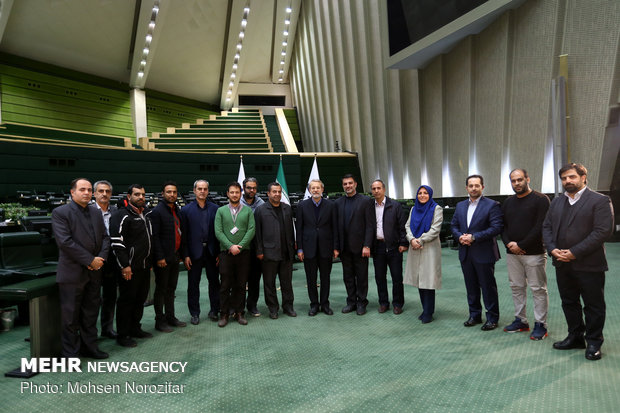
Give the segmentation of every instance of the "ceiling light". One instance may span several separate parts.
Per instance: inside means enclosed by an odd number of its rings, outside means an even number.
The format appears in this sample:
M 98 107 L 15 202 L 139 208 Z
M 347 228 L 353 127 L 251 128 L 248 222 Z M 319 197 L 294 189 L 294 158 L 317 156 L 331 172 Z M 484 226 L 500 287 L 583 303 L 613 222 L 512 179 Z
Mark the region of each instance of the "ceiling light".
M 233 79 L 237 76 L 236 75 L 235 73 L 231 73 L 231 74 L 230 78 Z
M 229 87 L 233 87 L 234 86 L 234 82 L 232 81 L 229 82 Z
M 143 49 L 143 53 L 146 55 L 150 54 L 149 53 L 149 49 L 150 48 L 146 47 Z
M 284 23 L 285 25 L 289 25 L 290 24 L 290 20 L 288 19 L 286 19 Z
M 284 81 L 283 80 L 283 78 L 281 77 L 277 80 L 280 82 Z
M 240 54 L 238 53 L 236 53 L 234 57 L 234 59 L 238 61 L 240 57 Z
M 239 43 L 237 45 L 237 50 L 241 50 L 242 49 L 242 45 L 243 44 Z
M 239 38 L 242 39 L 244 38 L 244 33 L 242 30 L 239 35 Z
M 238 66 L 235 62 L 235 64 L 233 64 L 232 69 L 235 70 L 236 70 Z
M 231 95 L 232 93 L 231 89 L 230 91 L 229 89 L 227 92 L 227 95 Z
M 151 34 L 147 34 L 146 37 L 146 42 L 149 43 L 152 41 L 152 36 Z
M 286 56 L 286 51 L 282 51 L 281 55 L 284 56 Z
M 246 13 L 249 13 L 250 9 L 250 8 L 246 6 L 243 10 L 245 14 Z
M 226 98 L 226 102 L 230 102 L 232 100 L 230 98 Z
M 286 36 L 288 36 L 289 33 L 286 29 L 284 32 L 283 30 L 283 35 Z
M 279 74 L 283 74 L 284 72 L 283 68 L 282 70 L 281 68 L 279 71 Z
M 150 21 L 149 25 L 149 29 L 153 30 L 155 26 L 155 21 Z
M 152 10 L 154 13 L 158 13 L 159 9 L 159 6 L 158 5 L 154 5 L 152 9 Z
M 241 24 L 242 27 L 246 27 L 247 23 L 247 20 L 246 19 L 242 19 Z
M 143 71 L 139 71 L 138 73 L 138 77 L 141 78 L 144 76 L 144 72 Z
M 283 41 L 282 44 L 282 46 L 287 46 L 287 41 Z
M 147 62 L 145 59 L 142 59 L 140 63 L 141 66 L 145 66 Z
M 292 11 L 291 7 L 287 7 L 286 9 L 286 13 L 291 13 Z

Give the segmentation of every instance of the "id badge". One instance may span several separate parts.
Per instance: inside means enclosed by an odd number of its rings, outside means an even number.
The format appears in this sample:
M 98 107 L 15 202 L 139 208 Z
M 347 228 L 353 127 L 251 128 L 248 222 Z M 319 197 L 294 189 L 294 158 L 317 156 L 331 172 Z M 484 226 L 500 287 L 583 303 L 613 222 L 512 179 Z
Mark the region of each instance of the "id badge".
M 235 226 L 230 230 L 230 233 L 234 235 L 235 234 L 240 230 Z

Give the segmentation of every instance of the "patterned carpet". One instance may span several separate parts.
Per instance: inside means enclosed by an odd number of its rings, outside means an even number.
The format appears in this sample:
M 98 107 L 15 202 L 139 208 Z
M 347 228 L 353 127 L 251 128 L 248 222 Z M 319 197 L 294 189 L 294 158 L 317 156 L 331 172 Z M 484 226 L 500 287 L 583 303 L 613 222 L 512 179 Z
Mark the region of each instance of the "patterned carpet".
M 617 276 L 620 265 L 620 244 L 608 244 L 609 270 L 606 291 L 608 311 L 602 360 L 594 363 L 585 359 L 583 350 L 558 351 L 552 349 L 552 342 L 565 338 L 566 330 L 552 267 L 548 264 L 550 301 L 548 338 L 540 343 L 529 340 L 528 333 L 505 334 L 501 328 L 490 332 L 461 326 L 467 317 L 465 290 L 456 252 L 443 248 L 443 289 L 437 292 L 437 309 L 434 322 L 423 326 L 417 319 L 421 309 L 416 288 L 406 286 L 404 314 L 378 313 L 377 295 L 371 263 L 368 314 L 361 316 L 339 312 L 345 302 L 341 264 L 333 265 L 331 300 L 335 315 L 307 317 L 309 304 L 302 265 L 296 264 L 294 280 L 296 319 L 281 315 L 277 321 L 269 319 L 261 296 L 262 317 L 249 319 L 248 327 L 233 323 L 222 329 L 206 318 L 206 277 L 202 283 L 203 321 L 197 326 L 190 325 L 167 334 L 154 331 L 153 307 L 146 308 L 143 328 L 155 333 L 155 338 L 139 340 L 138 348 L 128 349 L 119 347 L 110 339 L 101 339 L 100 347 L 111 354 L 109 362 L 187 362 L 183 373 L 120 372 L 108 373 L 85 371 L 86 359 L 81 373 L 42 373 L 29 380 L 0 377 L 3 411 L 70 412 L 144 411 L 223 412 L 337 412 L 370 411 L 473 412 L 529 411 L 617 412 L 620 400 L 620 281 Z M 27 327 L 20 327 L 0 334 L 0 369 L 5 372 L 18 367 L 21 357 L 28 357 Z M 514 318 L 504 258 L 495 267 L 500 294 L 501 326 L 509 324 Z M 88 383 L 118 389 L 118 394 L 70 394 L 78 381 L 86 390 Z M 189 322 L 185 298 L 186 274 L 182 273 L 177 293 L 178 317 Z M 183 393 L 131 393 L 140 389 L 168 391 L 183 388 Z M 63 390 L 62 394 L 36 393 L 54 386 Z

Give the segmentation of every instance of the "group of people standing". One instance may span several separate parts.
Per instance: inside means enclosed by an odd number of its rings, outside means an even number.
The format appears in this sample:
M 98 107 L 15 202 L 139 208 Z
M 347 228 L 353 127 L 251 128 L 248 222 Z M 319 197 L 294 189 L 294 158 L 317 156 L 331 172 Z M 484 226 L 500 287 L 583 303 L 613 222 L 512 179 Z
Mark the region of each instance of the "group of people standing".
M 372 199 L 358 193 L 355 176 L 348 174 L 341 179 L 345 195 L 334 201 L 323 197 L 324 185 L 318 178 L 309 183 L 310 198 L 298 203 L 294 221 L 292 208 L 282 201 L 282 186 L 274 181 L 267 186 L 267 202 L 257 196 L 258 180 L 247 177 L 242 184 L 232 182 L 225 187 L 229 203 L 219 208 L 208 200 L 209 183 L 199 179 L 192 186 L 196 199 L 181 209 L 176 205 L 177 185 L 170 181 L 162 185 L 162 199 L 153 210 L 145 209 L 145 191 L 141 185 L 130 185 L 125 201 L 116 209 L 109 203 L 113 185 L 106 181 L 95 182 L 93 204 L 91 183 L 82 177 L 71 182 L 71 203 L 53 210 L 52 223 L 59 250 L 58 280 L 62 310 L 62 350 L 65 357 L 107 358 L 108 354 L 98 350 L 96 321 L 101 306 L 102 335 L 115 338 L 120 346 L 136 347 L 135 338 L 153 337 L 141 328 L 144 304 L 148 294 L 151 268 L 155 271 L 155 329 L 166 333 L 187 325 L 176 317 L 174 300 L 181 261 L 188 271 L 187 298 L 191 324 L 199 325 L 201 312 L 199 285 L 204 267 L 209 285 L 209 318 L 224 328 L 232 319 L 246 326 L 245 309 L 254 317 L 261 316 L 258 306 L 260 280 L 263 276 L 264 296 L 270 319 L 278 319 L 280 309 L 289 317 L 296 317 L 292 279 L 294 256 L 303 262 L 310 302 L 308 316 L 334 315 L 329 300 L 331 267 L 334 259 L 340 257 L 347 297 L 342 313 L 366 314 L 369 259 L 372 255 L 380 312 L 403 313 L 404 283 L 418 287 L 423 311 L 418 318 L 425 324 L 433 320 L 436 290 L 441 288 L 441 243 L 439 237 L 443 221 L 443 208 L 434 201 L 432 187 L 420 185 L 407 220 L 400 204 L 386 196 L 385 182 L 376 179 L 371 185 Z M 548 299 L 545 270 L 546 250 L 552 255 L 569 332 L 568 338 L 553 345 L 556 349 L 586 348 L 587 359 L 600 359 L 605 309 L 603 290 L 606 265 L 603 243 L 613 231 L 613 212 L 608 198 L 586 188 L 587 170 L 580 164 L 569 164 L 558 172 L 566 192 L 551 203 L 545 195 L 530 189 L 527 171 L 517 168 L 509 174 L 515 194 L 501 205 L 483 196 L 484 178 L 475 174 L 465 180 L 469 198 L 457 204 L 451 224 L 452 235 L 459 245 L 459 256 L 465 282 L 469 312 L 466 328 L 482 323 L 481 295 L 487 314 L 482 330 L 494 330 L 499 324 L 499 303 L 493 267 L 500 256 L 496 238 L 500 233 L 507 250 L 508 273 L 515 307 L 515 321 L 503 329 L 508 332 L 529 331 L 526 309 L 527 285 L 533 290 L 535 323 L 530 338 L 538 341 L 546 337 Z M 388 267 L 392 280 L 392 299 L 390 303 L 387 280 Z M 584 300 L 586 321 L 582 319 L 580 297 Z M 115 304 L 117 332 L 111 328 Z M 281 308 L 277 293 L 276 276 L 281 290 Z M 403 276 L 403 252 L 408 254 Z M 103 285 L 103 304 L 99 293 Z

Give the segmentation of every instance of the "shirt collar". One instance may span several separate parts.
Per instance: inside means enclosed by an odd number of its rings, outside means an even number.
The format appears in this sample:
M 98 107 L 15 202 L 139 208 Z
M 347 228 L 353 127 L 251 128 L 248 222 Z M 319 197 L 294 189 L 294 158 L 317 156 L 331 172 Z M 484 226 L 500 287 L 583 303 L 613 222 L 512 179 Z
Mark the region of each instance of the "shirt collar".
M 315 206 L 319 206 L 322 201 L 322 199 L 321 197 L 317 203 L 316 201 L 315 203 L 314 198 L 311 197 L 310 199 L 311 199 Z
M 473 201 L 470 196 L 468 199 L 469 203 L 469 205 L 473 206 L 477 206 L 479 202 L 482 197 L 483 196 L 481 196 L 474 200 Z
M 588 186 L 584 186 L 581 190 L 576 193 L 575 193 L 574 197 L 571 198 L 568 192 L 565 191 L 564 194 L 570 200 L 574 203 L 575 202 L 577 202 L 585 191 L 587 187 Z
M 375 198 L 375 206 L 385 206 L 386 201 L 386 197 L 384 197 L 381 203 L 377 202 Z

